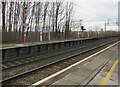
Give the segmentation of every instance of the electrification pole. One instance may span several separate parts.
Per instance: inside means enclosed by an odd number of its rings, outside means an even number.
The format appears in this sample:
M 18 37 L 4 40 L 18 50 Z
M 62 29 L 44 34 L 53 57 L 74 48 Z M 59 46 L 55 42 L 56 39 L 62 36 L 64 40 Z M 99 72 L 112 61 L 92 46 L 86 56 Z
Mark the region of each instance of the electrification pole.
M 80 21 L 80 36 L 83 37 L 82 32 L 82 27 L 81 29 L 82 21 L 81 19 Z
M 107 24 L 109 27 L 109 18 L 107 22 L 105 22 L 105 33 L 107 30 Z
M 105 21 L 105 31 L 106 33 L 107 24 Z

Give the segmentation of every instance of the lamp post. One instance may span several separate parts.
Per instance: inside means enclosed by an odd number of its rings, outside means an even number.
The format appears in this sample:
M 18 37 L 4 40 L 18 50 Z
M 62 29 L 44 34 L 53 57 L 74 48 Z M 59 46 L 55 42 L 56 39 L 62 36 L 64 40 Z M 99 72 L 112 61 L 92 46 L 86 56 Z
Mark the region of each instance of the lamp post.
M 27 10 L 27 7 L 24 8 L 24 17 L 23 17 L 23 24 L 26 24 L 26 10 Z M 26 32 L 24 31 L 24 43 L 26 43 L 26 40 L 27 38 L 26 38 Z M 25 26 L 23 26 L 25 28 Z M 25 30 L 25 29 L 24 29 Z

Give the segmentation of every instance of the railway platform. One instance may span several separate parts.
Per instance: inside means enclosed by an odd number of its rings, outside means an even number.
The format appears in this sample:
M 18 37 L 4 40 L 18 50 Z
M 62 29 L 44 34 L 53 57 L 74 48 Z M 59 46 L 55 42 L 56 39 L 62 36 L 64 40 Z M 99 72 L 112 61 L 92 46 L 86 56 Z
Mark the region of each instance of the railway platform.
M 31 86 L 40 85 L 47 85 L 51 84 L 50 87 L 62 86 L 67 86 L 65 85 L 76 87 L 83 85 L 86 86 L 90 85 L 94 86 L 96 85 L 100 87 L 103 87 L 103 85 L 114 85 L 118 86 L 119 81 L 118 74 L 118 65 L 120 61 L 119 50 L 120 52 L 120 46 L 119 48 L 120 43 L 118 42 L 114 44 L 113 44 L 106 48 L 88 57 L 83 60 L 78 62 L 63 70 L 55 74 L 50 77 L 46 78 L 41 81 L 37 82 Z M 63 74 L 66 73 L 68 74 Z
M 27 46 L 31 45 L 44 44 L 51 43 L 55 43 L 59 42 L 57 43 L 67 41 L 76 40 L 89 39 L 87 38 L 81 38 L 79 39 L 69 39 L 57 40 L 53 40 L 45 41 L 33 42 L 19 43 L 20 44 L 15 43 L 17 44 L 13 43 L 7 44 L 2 44 L 2 46 L 0 48 L 4 48 L 17 47 Z
M 56 85 L 85 85 L 83 86 L 92 85 L 118 85 L 118 66 L 117 62 L 120 62 L 120 59 L 118 55 L 119 50 L 118 49 L 118 45 L 116 46 L 114 46 L 110 48 L 103 52 L 101 52 L 97 55 L 91 60 L 88 60 L 89 62 L 85 64 L 78 66 L 76 70 L 70 73 L 64 77 L 57 81 L 52 84 L 53 86 Z
M 90 81 L 88 85 L 99 85 L 97 84 L 102 85 L 119 85 L 118 82 L 118 74 L 119 76 L 118 70 L 118 66 L 117 62 L 119 62 L 120 60 L 120 58 L 116 60 L 114 59 L 113 59 L 101 70 L 91 82 Z

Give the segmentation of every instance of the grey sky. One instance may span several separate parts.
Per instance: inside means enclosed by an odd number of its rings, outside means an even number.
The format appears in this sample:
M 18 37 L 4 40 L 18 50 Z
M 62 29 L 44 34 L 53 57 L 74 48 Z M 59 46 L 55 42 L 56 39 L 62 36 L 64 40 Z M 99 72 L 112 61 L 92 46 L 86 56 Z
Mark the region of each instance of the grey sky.
M 120 0 L 99 0 L 101 1 L 95 0 L 74 0 L 75 5 L 74 16 L 75 14 L 74 18 L 79 20 L 82 19 L 83 19 L 84 23 L 85 27 L 86 25 L 86 28 L 90 29 L 88 28 L 91 27 L 98 25 L 104 27 L 104 23 L 107 22 L 108 18 L 110 22 L 110 26 L 107 27 L 108 31 L 110 29 L 116 30 L 114 29 L 118 29 L 117 28 L 116 24 L 112 24 L 115 23 L 117 18 L 118 18 L 118 1 Z
M 114 24 L 112 24 L 116 22 L 116 18 L 118 18 L 118 1 L 120 0 L 67 0 L 67 1 L 71 1 L 72 2 L 74 1 L 74 17 L 75 20 L 79 20 L 82 19 L 86 28 L 89 29 L 91 27 L 98 25 L 104 27 L 104 23 L 109 19 L 110 20 L 110 24 L 111 26 L 106 27 L 109 29 L 117 29 L 117 26 Z M 53 0 L 49 0 L 47 1 L 51 1 Z M 1 8 L 1 4 L 0 2 L 0 6 Z M 1 26 L 2 23 L 0 23 Z M 1 14 L 1 10 L 0 12 Z M 1 22 L 1 19 L 0 21 Z

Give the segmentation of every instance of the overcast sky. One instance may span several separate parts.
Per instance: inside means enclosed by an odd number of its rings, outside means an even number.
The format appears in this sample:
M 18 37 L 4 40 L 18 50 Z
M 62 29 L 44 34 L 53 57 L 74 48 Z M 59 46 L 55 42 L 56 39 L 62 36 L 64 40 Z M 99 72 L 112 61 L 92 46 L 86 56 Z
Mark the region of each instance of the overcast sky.
M 120 0 L 74 0 L 75 5 L 74 12 L 74 18 L 79 20 L 82 19 L 83 21 L 84 26 L 88 29 L 92 29 L 90 28 L 93 27 L 97 25 L 103 27 L 104 27 L 104 23 L 108 21 L 109 19 L 110 25 L 111 26 L 107 26 L 107 29 L 110 30 L 110 29 L 115 30 L 116 28 L 116 30 L 118 29 L 115 23 L 117 18 L 118 18 L 118 1 Z
M 93 27 L 97 25 L 103 27 L 104 27 L 104 23 L 108 21 L 109 18 L 110 26 L 107 26 L 108 31 L 109 30 L 111 29 L 113 30 L 117 30 L 117 28 L 116 24 L 112 24 L 115 23 L 117 18 L 118 18 L 118 2 L 119 0 L 69 0 L 67 1 L 72 1 L 72 2 L 74 1 L 74 19 L 78 20 L 82 19 L 83 21 L 84 26 L 88 29 L 92 29 L 90 28 Z M 47 1 L 51 1 L 53 0 L 49 0 Z M 0 3 L 0 7 L 1 9 L 1 5 Z M 1 10 L 0 12 L 1 14 Z M 0 21 L 1 23 L 1 19 Z

